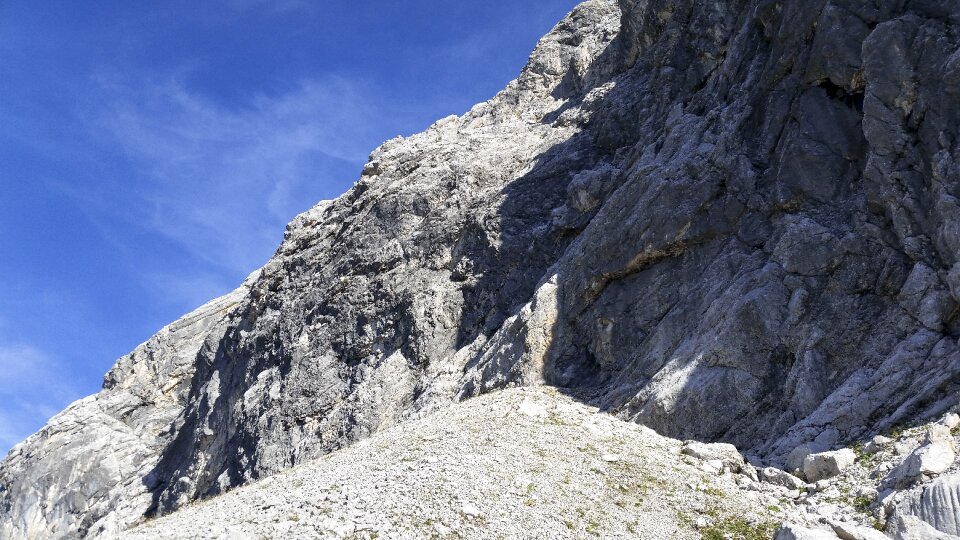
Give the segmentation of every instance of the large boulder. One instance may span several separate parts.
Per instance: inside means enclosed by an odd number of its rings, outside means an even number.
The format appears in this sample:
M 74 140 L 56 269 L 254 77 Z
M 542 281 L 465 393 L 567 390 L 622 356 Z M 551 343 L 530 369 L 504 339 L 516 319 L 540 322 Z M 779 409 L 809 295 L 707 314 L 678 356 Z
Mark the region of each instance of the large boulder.
M 725 443 L 705 443 L 694 441 L 686 441 L 681 449 L 681 453 L 707 462 L 718 461 L 722 463 L 723 469 L 732 472 L 740 472 L 746 468 L 746 462 L 735 446 Z
M 759 479 L 767 483 L 784 487 L 793 490 L 799 490 L 804 488 L 806 484 L 799 478 L 783 470 L 772 467 L 767 467 L 758 470 Z
M 832 532 L 824 529 L 816 529 L 804 527 L 797 525 L 785 524 L 778 529 L 773 540 L 837 540 L 838 536 Z
M 803 473 L 808 482 L 816 482 L 824 479 L 831 478 L 840 474 L 856 462 L 856 454 L 850 449 L 839 449 L 841 450 L 811 454 L 807 455 L 803 461 Z
M 923 478 L 932 477 L 943 473 L 949 469 L 955 460 L 956 455 L 951 442 L 942 440 L 935 440 L 921 445 L 910 453 L 898 466 L 891 470 L 886 479 L 888 484 L 902 487 Z
M 889 537 L 877 529 L 860 526 L 854 524 L 842 522 L 829 522 L 830 525 L 836 535 L 842 540 L 889 540 Z

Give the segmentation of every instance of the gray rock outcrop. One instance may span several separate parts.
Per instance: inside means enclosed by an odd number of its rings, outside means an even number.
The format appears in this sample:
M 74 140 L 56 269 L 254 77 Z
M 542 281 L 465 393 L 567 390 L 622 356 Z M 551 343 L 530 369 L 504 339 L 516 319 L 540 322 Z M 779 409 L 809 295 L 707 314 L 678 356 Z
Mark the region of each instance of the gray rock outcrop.
M 960 142 L 960 3 L 943 0 L 733 0 L 588 0 L 541 40 L 519 78 L 491 100 L 412 137 L 391 140 L 373 152 L 356 186 L 336 201 L 325 201 L 293 220 L 276 255 L 241 288 L 171 326 L 116 364 L 99 395 L 77 403 L 13 451 L 0 466 L 0 537 L 61 537 L 105 534 L 329 453 L 400 422 L 466 398 L 514 385 L 551 384 L 577 398 L 675 438 L 728 443 L 777 465 L 799 446 L 811 454 L 870 437 L 896 424 L 938 416 L 956 404 L 960 381 Z
M 165 328 L 128 355 L 120 359 L 105 378 L 103 392 L 76 402 L 52 419 L 44 428 L 11 451 L 0 468 L 0 538 L 76 538 L 93 533 L 118 531 L 141 518 L 153 499 L 145 480 L 156 466 L 163 451 L 173 441 L 172 427 L 187 403 L 198 354 L 216 345 L 228 315 L 244 299 L 254 275 L 239 289 L 200 308 Z
M 805 477 L 808 482 L 815 482 L 836 476 L 855 463 L 856 457 L 855 453 L 849 449 L 842 449 L 834 451 L 810 454 L 805 457 L 803 461 L 803 472 Z
M 905 537 L 909 537 L 909 531 L 928 531 L 932 529 L 941 536 L 950 535 L 955 538 L 960 537 L 960 473 L 939 478 L 927 485 L 915 490 L 904 500 L 897 507 L 893 517 L 894 531 Z

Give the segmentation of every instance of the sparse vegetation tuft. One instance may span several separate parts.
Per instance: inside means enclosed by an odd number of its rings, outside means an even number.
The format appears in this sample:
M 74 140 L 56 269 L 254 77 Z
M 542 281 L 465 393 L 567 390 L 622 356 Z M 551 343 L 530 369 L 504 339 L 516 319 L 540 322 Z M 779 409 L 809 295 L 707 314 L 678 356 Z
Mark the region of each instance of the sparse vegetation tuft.
M 773 537 L 776 527 L 773 522 L 764 522 L 752 524 L 744 518 L 736 517 L 728 517 L 713 524 L 702 530 L 702 538 L 705 540 L 768 540 Z
M 869 508 L 872 503 L 872 499 L 863 495 L 861 495 L 854 498 L 852 503 L 853 508 L 860 512 L 867 513 L 869 512 Z

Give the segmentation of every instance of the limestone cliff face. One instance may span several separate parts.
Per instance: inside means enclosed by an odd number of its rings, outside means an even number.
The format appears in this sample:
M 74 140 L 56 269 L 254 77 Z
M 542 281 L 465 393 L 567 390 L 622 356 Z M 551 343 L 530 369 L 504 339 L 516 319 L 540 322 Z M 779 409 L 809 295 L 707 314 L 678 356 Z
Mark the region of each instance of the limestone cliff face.
M 505 386 L 546 383 L 674 437 L 728 441 L 775 464 L 801 443 L 820 449 L 865 437 L 896 423 L 934 415 L 955 404 L 960 386 L 960 354 L 957 349 L 960 260 L 960 5 L 950 0 L 733 0 L 588 0 L 542 39 L 520 77 L 490 101 L 410 138 L 390 140 L 373 153 L 358 183 L 340 199 L 321 203 L 292 222 L 275 257 L 236 292 L 177 322 L 117 364 L 99 395 L 77 403 L 12 452 L 0 467 L 0 536 L 36 537 L 102 534 L 329 452 L 424 411 Z

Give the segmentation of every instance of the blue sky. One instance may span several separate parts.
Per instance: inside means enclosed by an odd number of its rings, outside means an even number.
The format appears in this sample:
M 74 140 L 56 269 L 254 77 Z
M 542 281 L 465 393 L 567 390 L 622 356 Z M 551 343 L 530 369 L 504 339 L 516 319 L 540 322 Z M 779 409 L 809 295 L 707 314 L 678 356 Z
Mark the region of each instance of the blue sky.
M 573 0 L 506 0 L 302 1 L 294 0 L 53 2 L 41 0 L 0 1 L 0 453 L 39 428 L 51 416 L 76 399 L 95 392 L 114 360 L 184 313 L 231 289 L 272 255 L 290 218 L 322 199 L 337 197 L 354 182 L 369 152 L 387 138 L 418 132 L 440 117 L 462 112 L 490 97 L 516 75 L 538 39 L 577 3 Z

